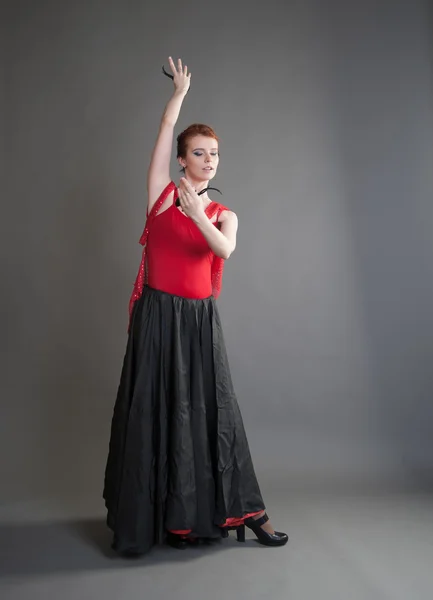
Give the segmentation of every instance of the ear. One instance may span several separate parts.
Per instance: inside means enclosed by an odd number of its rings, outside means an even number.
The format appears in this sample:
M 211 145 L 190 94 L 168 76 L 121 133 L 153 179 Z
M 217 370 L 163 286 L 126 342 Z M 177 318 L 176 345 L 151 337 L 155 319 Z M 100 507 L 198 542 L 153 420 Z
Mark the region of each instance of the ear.
M 177 158 L 178 162 L 181 167 L 181 168 L 185 168 L 186 164 L 186 162 L 183 158 L 179 157 Z

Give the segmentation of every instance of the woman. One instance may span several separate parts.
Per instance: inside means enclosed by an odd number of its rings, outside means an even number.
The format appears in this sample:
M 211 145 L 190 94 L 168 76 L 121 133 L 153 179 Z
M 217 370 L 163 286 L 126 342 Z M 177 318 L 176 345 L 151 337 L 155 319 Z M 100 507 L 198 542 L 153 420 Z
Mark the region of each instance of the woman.
M 215 298 L 219 294 L 223 264 L 236 247 L 237 217 L 231 210 L 209 199 L 206 191 L 219 163 L 218 139 L 211 127 L 194 124 L 178 136 L 178 161 L 184 173 L 178 188 L 170 179 L 169 168 L 174 128 L 192 77 L 179 59 L 177 67 L 169 57 L 175 90 L 165 109 L 148 172 L 148 215 L 141 242 L 144 246 L 142 260 L 130 303 L 130 325 L 126 352 L 112 420 L 111 434 L 104 486 L 104 497 L 107 510 L 107 523 L 114 533 L 113 548 L 121 554 L 141 554 L 164 540 L 181 549 L 199 541 L 227 537 L 229 529 L 236 529 L 238 541 L 245 541 L 245 526 L 253 530 L 261 544 L 277 546 L 287 543 L 287 535 L 273 530 L 268 519 L 256 478 L 242 421 L 232 384 Z

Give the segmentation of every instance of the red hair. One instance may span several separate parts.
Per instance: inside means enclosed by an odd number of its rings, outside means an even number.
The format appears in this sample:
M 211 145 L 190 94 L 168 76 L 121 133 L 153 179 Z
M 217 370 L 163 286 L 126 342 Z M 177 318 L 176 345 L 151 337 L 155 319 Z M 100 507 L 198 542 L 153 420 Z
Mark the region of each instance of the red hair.
M 193 137 L 199 135 L 215 139 L 219 142 L 219 139 L 214 130 L 210 126 L 203 124 L 193 124 L 179 134 L 177 138 L 177 156 L 182 158 L 186 158 L 188 140 Z

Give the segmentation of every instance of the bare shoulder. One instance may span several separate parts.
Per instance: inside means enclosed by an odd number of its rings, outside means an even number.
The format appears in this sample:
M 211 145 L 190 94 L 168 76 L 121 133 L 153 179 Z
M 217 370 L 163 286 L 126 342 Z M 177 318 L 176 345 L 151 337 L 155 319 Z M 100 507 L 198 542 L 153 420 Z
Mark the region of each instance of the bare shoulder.
M 219 220 L 219 222 L 223 223 L 225 222 L 229 222 L 233 224 L 237 224 L 238 222 L 238 218 L 235 212 L 234 212 L 230 210 L 223 210 L 220 215 Z

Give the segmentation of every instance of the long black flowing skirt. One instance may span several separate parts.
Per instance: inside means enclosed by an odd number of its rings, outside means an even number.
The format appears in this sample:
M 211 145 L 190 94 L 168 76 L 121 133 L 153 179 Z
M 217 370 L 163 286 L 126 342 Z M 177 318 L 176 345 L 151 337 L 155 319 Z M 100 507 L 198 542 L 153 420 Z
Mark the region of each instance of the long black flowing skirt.
M 210 538 L 221 536 L 221 528 L 228 518 L 238 518 L 265 509 L 255 474 L 241 415 L 233 388 L 217 306 L 213 297 L 201 300 L 186 299 L 146 287 L 134 306 L 119 387 L 113 413 L 103 495 L 107 511 L 107 523 L 114 533 L 113 548 L 119 552 L 145 553 L 155 544 L 163 542 L 167 531 L 191 531 L 191 535 Z

